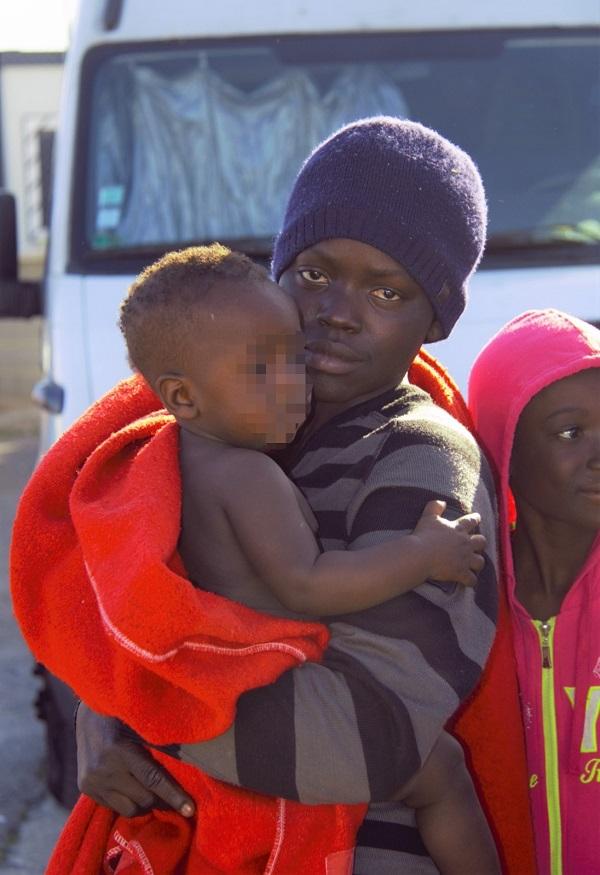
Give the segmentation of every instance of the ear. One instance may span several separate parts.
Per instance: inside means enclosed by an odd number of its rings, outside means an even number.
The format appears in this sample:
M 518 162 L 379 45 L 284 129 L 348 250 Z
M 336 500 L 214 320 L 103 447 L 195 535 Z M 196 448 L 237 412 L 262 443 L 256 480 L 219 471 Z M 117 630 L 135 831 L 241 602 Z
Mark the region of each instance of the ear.
M 432 343 L 440 340 L 444 338 L 444 333 L 441 325 L 437 318 L 434 319 L 429 328 L 425 337 L 424 342 L 428 343 Z
M 200 415 L 200 401 L 197 390 L 189 379 L 182 375 L 174 373 L 167 373 L 159 376 L 154 383 L 154 389 L 160 397 L 167 410 L 178 419 L 191 420 Z

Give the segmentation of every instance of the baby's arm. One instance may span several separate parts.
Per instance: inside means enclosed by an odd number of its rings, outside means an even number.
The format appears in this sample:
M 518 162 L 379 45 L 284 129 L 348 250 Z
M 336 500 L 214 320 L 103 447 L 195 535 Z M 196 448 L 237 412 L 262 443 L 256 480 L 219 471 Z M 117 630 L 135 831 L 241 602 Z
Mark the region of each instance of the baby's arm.
M 293 611 L 320 616 L 354 612 L 374 606 L 406 592 L 430 578 L 472 585 L 484 563 L 481 553 L 485 547 L 485 537 L 469 533 L 478 526 L 479 516 L 472 514 L 452 522 L 440 518 L 445 506 L 443 502 L 429 502 L 414 531 L 379 545 L 355 551 L 329 551 L 322 554 L 299 506 L 293 484 L 269 457 L 242 452 L 249 457 L 244 461 L 238 456 L 239 470 L 229 480 L 229 487 L 224 499 L 224 509 L 241 550 L 257 576 L 267 585 L 282 604 Z

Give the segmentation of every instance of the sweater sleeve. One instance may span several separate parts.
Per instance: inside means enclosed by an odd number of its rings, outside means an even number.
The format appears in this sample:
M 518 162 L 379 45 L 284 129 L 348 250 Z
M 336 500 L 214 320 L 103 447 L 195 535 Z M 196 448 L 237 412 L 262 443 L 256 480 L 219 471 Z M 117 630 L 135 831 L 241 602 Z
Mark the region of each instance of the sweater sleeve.
M 470 435 L 459 426 L 438 428 L 435 422 L 415 429 L 391 429 L 368 475 L 349 506 L 346 521 L 349 549 L 359 549 L 413 528 L 426 502 L 433 498 L 446 499 L 451 516 L 476 509 L 482 515 L 482 529 L 488 540 L 488 554 L 476 589 L 427 582 L 415 590 L 369 610 L 332 618 L 330 644 L 321 664 L 309 663 L 286 673 L 273 684 L 241 695 L 234 726 L 223 735 L 208 742 L 170 747 L 170 752 L 217 778 L 270 795 L 281 796 L 310 804 L 387 801 L 420 767 L 449 717 L 476 685 L 494 637 L 497 603 L 495 559 L 495 510 L 492 481 L 483 458 Z

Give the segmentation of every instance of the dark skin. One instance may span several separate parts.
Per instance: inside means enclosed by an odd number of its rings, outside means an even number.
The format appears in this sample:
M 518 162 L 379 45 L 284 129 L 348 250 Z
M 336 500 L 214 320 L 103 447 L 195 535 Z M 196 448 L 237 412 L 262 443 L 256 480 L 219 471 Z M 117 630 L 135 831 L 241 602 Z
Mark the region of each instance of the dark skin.
M 371 246 L 354 240 L 336 239 L 321 242 L 303 251 L 280 277 L 280 284 L 295 301 L 301 314 L 306 341 L 306 367 L 317 403 L 314 417 L 305 432 L 306 438 L 329 419 L 346 409 L 378 395 L 402 382 L 421 345 L 441 339 L 442 330 L 426 297 L 419 286 L 397 261 Z
M 363 610 L 402 594 L 430 579 L 474 585 L 485 562 L 481 554 L 486 538 L 473 533 L 480 520 L 474 513 L 451 522 L 441 518 L 444 502 L 429 502 L 413 532 L 373 547 L 355 551 L 328 551 L 321 554 L 314 534 L 315 520 L 303 497 L 271 458 L 187 432 L 182 435 L 180 456 L 184 494 L 180 551 L 191 579 L 207 582 L 207 587 L 226 594 L 229 583 L 235 581 L 235 591 L 246 594 L 245 603 L 258 610 L 275 611 L 269 592 L 282 606 L 299 615 L 328 616 Z
M 444 502 L 429 502 L 413 532 L 377 546 L 357 551 L 331 551 L 321 554 L 314 533 L 317 524 L 304 497 L 269 457 L 255 450 L 290 441 L 305 417 L 307 396 L 304 365 L 298 361 L 304 346 L 298 313 L 292 301 L 273 283 L 267 280 L 248 284 L 229 282 L 214 285 L 193 324 L 210 322 L 199 343 L 195 331 L 181 335 L 177 347 L 180 360 L 175 370 L 155 378 L 154 387 L 181 427 L 180 456 L 183 490 L 182 527 L 179 549 L 191 577 L 226 595 L 235 580 L 234 596 L 243 592 L 245 603 L 259 610 L 280 611 L 270 594 L 287 609 L 300 614 L 322 616 L 363 610 L 402 594 L 429 579 L 473 585 L 484 564 L 485 537 L 474 533 L 480 521 L 477 515 L 467 515 L 453 522 L 442 519 Z
M 262 280 L 223 280 L 216 282 L 179 332 L 170 355 L 176 366 L 164 373 L 158 361 L 146 377 L 185 431 L 212 443 L 233 447 L 262 450 L 267 446 L 283 445 L 291 440 L 306 417 L 308 393 L 304 365 L 304 340 L 297 311 L 292 301 L 282 294 L 277 285 L 266 279 Z
M 294 346 L 301 331 L 294 300 L 304 320 L 307 365 L 317 404 L 307 435 L 332 416 L 401 382 L 423 339 L 436 340 L 442 332 L 420 287 L 396 261 L 372 247 L 352 240 L 330 240 L 306 250 L 282 276 L 281 285 L 291 296 L 286 299 L 272 283 L 254 282 L 252 289 L 241 289 L 231 282 L 218 294 L 211 292 L 204 312 L 193 319 L 212 342 L 192 345 L 184 355 L 185 367 L 153 377 L 154 386 L 184 429 L 182 463 L 185 482 L 193 483 L 197 470 L 212 472 L 196 494 L 210 496 L 224 511 L 220 522 L 197 505 L 193 539 L 183 535 L 189 565 L 202 580 L 248 579 L 248 561 L 241 569 L 236 542 L 253 522 L 244 543 L 254 571 L 289 609 L 321 615 L 359 610 L 385 600 L 430 578 L 474 585 L 482 563 L 483 538 L 470 534 L 475 519 L 450 524 L 440 519 L 443 506 L 431 507 L 413 534 L 404 539 L 401 582 L 393 545 L 378 549 L 382 561 L 376 568 L 367 553 L 319 557 L 322 574 L 311 574 L 318 552 L 310 531 L 294 525 L 298 499 L 279 470 L 264 456 L 248 464 L 244 451 L 290 441 L 304 416 L 305 390 L 293 365 Z M 217 563 L 207 561 L 214 540 L 228 543 Z M 257 550 L 256 518 L 262 519 L 268 533 Z M 253 496 L 262 514 L 247 513 L 248 496 Z M 281 520 L 292 522 L 283 529 L 277 525 Z M 343 594 L 339 591 L 342 578 L 347 587 Z M 298 578 L 289 586 L 293 568 Z M 337 571 L 344 561 L 343 578 Z M 236 537 L 229 530 L 233 521 Z
M 325 241 L 301 253 L 281 277 L 280 284 L 296 303 L 302 316 L 306 343 L 306 363 L 316 403 L 314 416 L 305 431 L 306 437 L 338 413 L 400 384 L 422 343 L 439 339 L 443 333 L 421 288 L 396 261 L 377 249 L 356 241 L 340 239 Z M 438 865 L 447 873 L 499 873 L 496 851 L 464 765 L 461 749 L 444 734 L 421 772 L 396 796 L 420 810 L 419 826 Z M 158 798 L 187 816 L 193 811 L 192 802 L 145 751 L 119 739 L 114 722 L 100 718 L 83 705 L 77 727 L 80 770 L 80 788 L 94 798 L 129 817 Z M 449 826 L 440 832 L 440 819 Z
M 545 620 L 558 614 L 565 597 L 584 564 L 600 527 L 600 369 L 592 368 L 558 381 L 545 388 L 532 399 L 522 413 L 516 431 L 511 460 L 510 481 L 517 507 L 518 523 L 513 538 L 513 550 L 517 597 L 534 619 Z

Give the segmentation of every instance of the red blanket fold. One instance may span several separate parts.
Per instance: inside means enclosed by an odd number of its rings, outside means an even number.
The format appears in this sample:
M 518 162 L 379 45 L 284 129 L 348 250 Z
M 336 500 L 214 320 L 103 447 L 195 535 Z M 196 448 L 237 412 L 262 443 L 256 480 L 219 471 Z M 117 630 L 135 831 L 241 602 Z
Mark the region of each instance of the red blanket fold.
M 130 378 L 100 400 L 53 447 L 39 465 L 20 501 L 11 545 L 11 581 L 15 613 L 33 654 L 96 710 L 119 716 L 152 743 L 195 741 L 222 733 L 233 719 L 237 697 L 244 690 L 271 682 L 283 671 L 307 659 L 318 659 L 328 640 L 325 626 L 271 618 L 195 588 L 186 580 L 175 551 L 179 531 L 180 497 L 176 428 L 150 389 L 138 378 Z M 156 811 L 143 818 L 121 819 L 82 796 L 71 815 L 51 861 L 47 875 L 125 871 L 130 875 L 201 875 L 218 872 L 314 875 L 327 869 L 328 875 L 350 875 L 354 833 L 364 814 L 364 806 L 304 806 L 263 797 L 224 785 L 173 759 L 155 754 L 197 801 L 201 827 L 175 814 Z M 474 758 L 480 793 L 512 875 L 534 873 L 526 791 L 527 782 L 509 629 L 502 623 L 485 682 L 459 722 L 459 736 Z M 410 372 L 410 380 L 426 389 L 436 401 L 469 427 L 469 413 L 455 386 L 433 358 L 422 352 Z
M 173 776 L 196 800 L 199 822 L 187 820 L 174 812 L 158 811 L 136 818 L 117 817 L 85 796 L 80 796 L 55 849 L 45 875 L 87 875 L 91 873 L 141 875 L 249 875 L 277 873 L 281 875 L 352 875 L 353 850 L 347 839 L 354 834 L 364 815 L 364 806 L 308 806 L 254 794 L 206 779 L 196 770 L 155 751 L 156 758 L 165 765 Z
M 183 575 L 176 553 L 180 515 L 180 484 L 177 449 L 178 431 L 173 419 L 162 412 L 135 420 L 114 433 L 113 406 L 137 415 L 136 403 L 145 393 L 138 381 L 128 381 L 103 399 L 48 451 L 21 498 L 13 533 L 11 568 L 14 609 L 34 656 L 68 683 L 93 709 L 115 713 L 150 742 L 158 744 L 201 740 L 223 733 L 233 721 L 236 700 L 242 691 L 272 682 L 283 671 L 308 659 L 319 659 L 329 637 L 324 625 L 276 619 L 193 587 Z
M 243 691 L 273 682 L 284 671 L 309 659 L 318 661 L 329 637 L 324 625 L 271 617 L 191 586 L 176 553 L 180 521 L 181 488 L 178 461 L 178 427 L 140 380 L 132 379 L 115 388 L 62 437 L 42 461 L 22 496 L 15 523 L 11 553 L 11 576 L 15 612 L 34 655 L 93 708 L 120 717 L 152 744 L 198 741 L 221 734 L 233 721 L 237 699 Z M 80 802 L 68 823 L 49 866 L 48 873 L 88 873 L 110 871 L 164 875 L 171 873 L 310 873 L 325 872 L 325 858 L 338 852 L 348 871 L 356 832 L 366 807 L 305 806 L 251 794 L 210 779 L 194 769 L 165 757 L 165 763 L 196 800 L 201 820 L 193 826 L 179 815 L 157 812 L 130 821 L 97 811 L 91 800 Z

